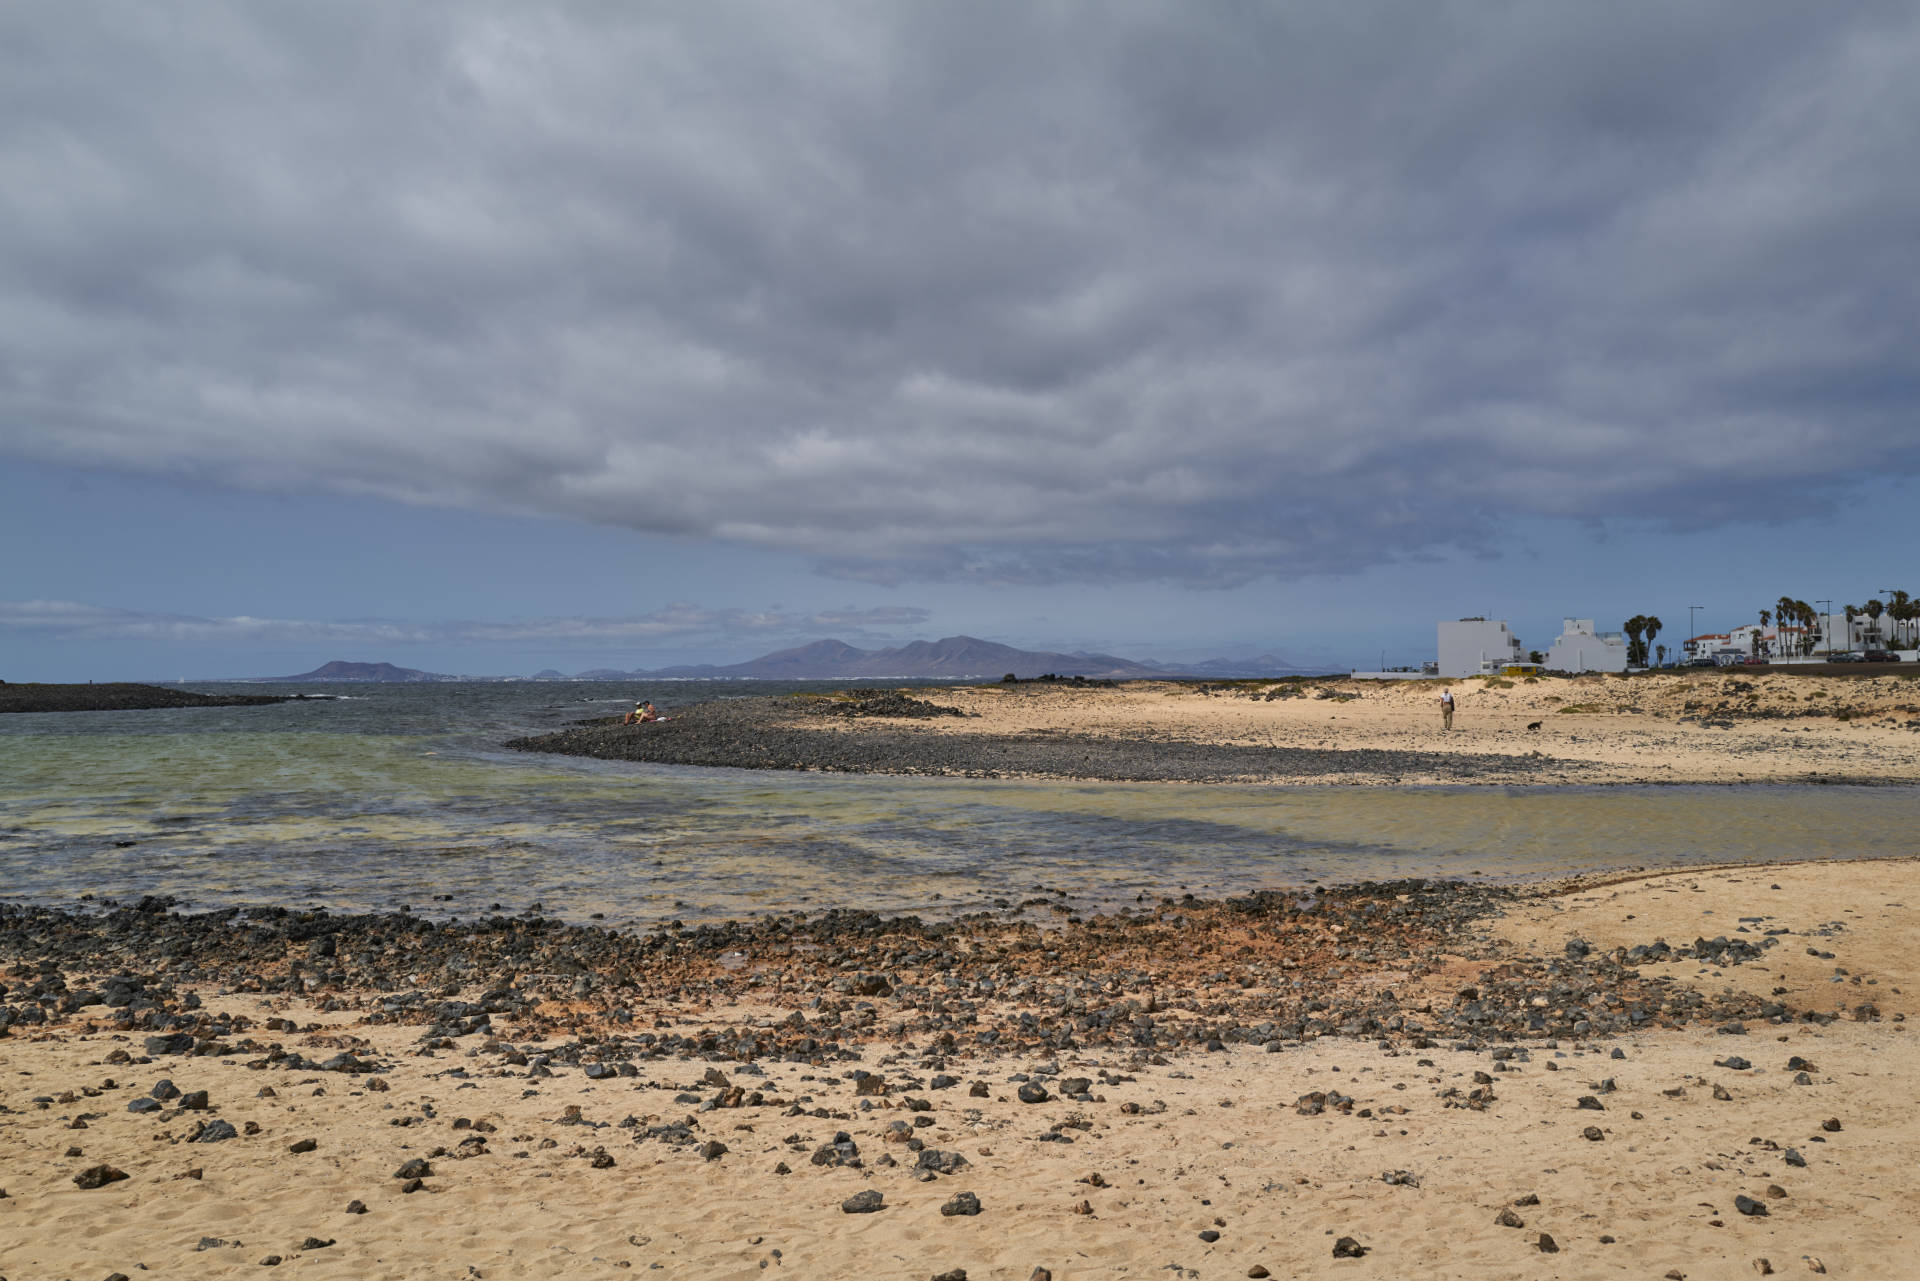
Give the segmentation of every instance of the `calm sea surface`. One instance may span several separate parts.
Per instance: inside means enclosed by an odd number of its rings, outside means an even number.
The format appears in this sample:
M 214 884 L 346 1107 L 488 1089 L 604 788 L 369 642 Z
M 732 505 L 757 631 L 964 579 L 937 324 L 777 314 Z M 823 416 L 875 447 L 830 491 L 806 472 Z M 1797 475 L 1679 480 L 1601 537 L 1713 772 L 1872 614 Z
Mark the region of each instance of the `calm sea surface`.
M 706 698 L 800 688 L 762 683 L 603 684 L 597 682 L 258 687 L 263 692 L 347 693 L 345 700 L 260 707 L 0 716 L 0 900 L 52 903 L 166 892 L 193 909 L 263 903 L 468 916 L 499 908 L 639 926 L 832 905 L 944 914 L 1060 888 L 1084 907 L 1185 891 L 1203 895 L 1317 881 L 1427 875 L 1515 878 L 1604 868 L 1910 852 L 1920 816 L 1920 789 L 1832 787 L 1489 789 L 1284 788 L 939 780 L 700 769 L 527 756 L 498 749 L 507 738 L 623 711 L 643 695 L 665 709 Z

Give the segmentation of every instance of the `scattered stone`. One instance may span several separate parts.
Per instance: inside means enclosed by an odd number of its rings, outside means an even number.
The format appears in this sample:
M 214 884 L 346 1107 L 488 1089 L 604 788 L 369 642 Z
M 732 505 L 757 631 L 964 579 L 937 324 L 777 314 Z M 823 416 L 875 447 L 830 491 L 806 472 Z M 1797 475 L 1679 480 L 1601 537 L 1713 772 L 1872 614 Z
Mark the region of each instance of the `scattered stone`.
M 300 1245 L 299 1250 L 306 1251 L 328 1248 L 335 1244 L 335 1239 L 321 1239 L 310 1235 Z
M 309 1137 L 297 1141 L 290 1145 L 288 1151 L 293 1154 L 302 1154 L 314 1151 L 317 1147 L 317 1140 Z
M 1599 1127 L 1589 1126 L 1583 1129 L 1581 1133 L 1583 1138 L 1589 1141 L 1599 1142 L 1605 1138 L 1604 1133 Z
M 929 1170 L 938 1174 L 951 1175 L 968 1166 L 968 1159 L 958 1152 L 937 1150 L 929 1148 L 921 1151 L 915 1167 L 922 1170 Z
M 1361 1258 L 1368 1252 L 1368 1247 L 1363 1246 L 1354 1238 L 1347 1236 L 1341 1236 L 1333 1246 L 1332 1255 L 1336 1258 Z
M 1220 1239 L 1220 1233 L 1214 1229 L 1204 1229 L 1199 1234 L 1199 1239 L 1206 1243 L 1210 1244 L 1216 1242 Z
M 1821 1129 L 1826 1132 L 1830 1133 L 1839 1132 L 1843 1129 L 1842 1124 L 1837 1118 L 1830 1118 L 1821 1122 Z
M 73 1177 L 73 1182 L 83 1190 L 94 1190 L 114 1182 L 125 1180 L 129 1177 L 125 1172 L 108 1164 L 101 1164 L 82 1171 Z
M 877 1212 L 883 1208 L 884 1204 L 883 1194 L 877 1190 L 868 1189 L 854 1194 L 842 1202 L 841 1209 L 847 1214 L 860 1214 Z
M 1272 1273 L 1264 1266 L 1256 1263 L 1247 1271 L 1246 1276 L 1257 1281 L 1270 1277 Z
M 352 1215 L 362 1215 L 368 1213 L 368 1209 L 364 1203 L 358 1199 L 354 1199 L 349 1202 L 345 1208 L 345 1213 Z
M 956 1194 L 940 1207 L 940 1212 L 943 1217 L 970 1217 L 980 1215 L 982 1207 L 977 1195 L 971 1192 L 961 1192 Z
M 1560 1248 L 1555 1240 L 1549 1233 L 1541 1232 L 1538 1238 L 1537 1247 L 1541 1253 L 1558 1253 Z
M 1495 1219 L 1496 1224 L 1500 1226 L 1517 1229 L 1525 1226 L 1524 1222 L 1518 1214 L 1511 1208 L 1503 1208 Z
M 238 1137 L 238 1132 L 232 1124 L 222 1119 L 217 1119 L 206 1124 L 191 1141 L 199 1143 L 211 1143 L 225 1141 Z
M 393 1178 L 408 1180 L 426 1177 L 433 1173 L 429 1162 L 421 1158 L 413 1158 L 406 1161 L 394 1171 Z
M 1021 1084 L 1016 1093 L 1020 1102 L 1027 1104 L 1036 1104 L 1048 1101 L 1051 1096 L 1045 1087 L 1035 1082 L 1030 1081 Z
M 1752 1217 L 1768 1216 L 1769 1212 L 1764 1202 L 1742 1195 L 1735 1196 L 1735 1207 L 1740 1214 Z
M 964 1268 L 956 1268 L 932 1276 L 929 1281 L 968 1281 L 967 1273 Z
M 831 1167 L 839 1166 L 858 1167 L 862 1164 L 857 1145 L 847 1132 L 842 1131 L 836 1133 L 832 1141 L 820 1145 L 811 1155 L 810 1164 Z

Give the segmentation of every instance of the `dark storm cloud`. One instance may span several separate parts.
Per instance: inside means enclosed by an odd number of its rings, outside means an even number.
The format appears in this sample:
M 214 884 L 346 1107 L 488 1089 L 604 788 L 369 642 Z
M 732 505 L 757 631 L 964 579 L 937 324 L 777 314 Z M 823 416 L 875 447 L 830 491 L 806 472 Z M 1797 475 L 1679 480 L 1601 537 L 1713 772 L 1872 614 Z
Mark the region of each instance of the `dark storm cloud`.
M 577 519 L 807 552 L 854 579 L 1024 581 L 1149 578 L 1226 583 L 1497 544 L 1509 517 L 1649 517 L 1709 524 L 1839 501 L 1859 477 L 1920 471 L 1916 349 L 1920 18 L 1911 6 L 1731 2 L 1691 4 L 1010 5 L 17 5 L 0 11 L 0 447 L 22 457 Z

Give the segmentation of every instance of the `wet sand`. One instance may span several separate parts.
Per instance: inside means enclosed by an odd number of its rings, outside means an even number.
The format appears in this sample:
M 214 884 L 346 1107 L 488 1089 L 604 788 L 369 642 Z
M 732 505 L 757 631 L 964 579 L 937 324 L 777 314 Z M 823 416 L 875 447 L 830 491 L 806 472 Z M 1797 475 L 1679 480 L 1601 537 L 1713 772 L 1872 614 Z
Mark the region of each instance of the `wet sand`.
M 1694 871 L 1525 892 L 1409 883 L 1153 904 L 1099 918 L 1043 892 L 1005 912 L 934 924 L 838 912 L 630 937 L 520 918 L 449 928 L 399 917 L 174 917 L 156 902 L 90 919 L 21 908 L 0 914 L 0 999 L 10 1024 L 0 1046 L 0 1276 L 253 1276 L 266 1259 L 320 1277 L 617 1275 L 991 1278 L 1148 1276 L 1575 1277 L 1895 1276 L 1911 1265 L 1920 1064 L 1906 1046 L 1920 860 Z M 103 1164 L 127 1176 L 89 1189 L 74 1178 Z M 881 1194 L 877 1212 L 842 1209 L 861 1192 Z M 206 1099 L 154 1096 L 160 1080 Z
M 1438 681 L 1257 681 L 1216 684 L 1133 682 L 1107 688 L 1043 683 L 915 689 L 914 698 L 960 713 L 956 716 L 846 715 L 846 705 L 872 695 L 729 700 L 698 705 L 664 725 L 591 724 L 510 744 L 520 750 L 664 763 L 857 772 L 1109 780 L 1348 785 L 1766 783 L 1913 784 L 1920 781 L 1920 672 L 1837 677 L 1732 670 L 1680 674 L 1447 682 L 1459 705 L 1451 733 L 1441 729 Z

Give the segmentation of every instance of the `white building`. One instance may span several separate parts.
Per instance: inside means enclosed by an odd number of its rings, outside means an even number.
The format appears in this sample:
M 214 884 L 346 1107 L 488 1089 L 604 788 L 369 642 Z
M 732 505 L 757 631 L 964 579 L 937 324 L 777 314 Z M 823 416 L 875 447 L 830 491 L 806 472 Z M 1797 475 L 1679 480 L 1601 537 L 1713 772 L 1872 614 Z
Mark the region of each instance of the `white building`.
M 1519 639 L 1510 632 L 1505 621 L 1480 618 L 1469 618 L 1438 623 L 1438 675 L 1445 677 L 1467 677 L 1525 662 L 1527 657 Z
M 1546 655 L 1545 668 L 1550 671 L 1571 672 L 1625 672 L 1627 667 L 1628 646 L 1622 633 L 1596 633 L 1593 619 L 1563 618 L 1563 631 Z

